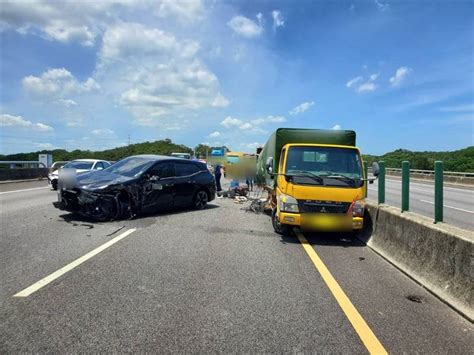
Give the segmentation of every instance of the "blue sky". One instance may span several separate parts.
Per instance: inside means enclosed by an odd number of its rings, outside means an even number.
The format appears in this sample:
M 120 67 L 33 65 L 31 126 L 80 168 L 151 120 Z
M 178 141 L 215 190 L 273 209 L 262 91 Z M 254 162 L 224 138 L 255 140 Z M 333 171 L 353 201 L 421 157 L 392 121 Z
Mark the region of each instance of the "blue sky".
M 474 3 L 469 1 L 304 1 L 144 1 L 70 2 L 56 3 L 44 1 L 16 2 L 0 2 L 0 153 L 24 152 L 55 148 L 100 150 L 126 144 L 166 138 L 192 147 L 200 143 L 230 146 L 233 150 L 254 151 L 256 145 L 264 143 L 271 132 L 278 127 L 292 127 L 357 130 L 359 147 L 366 153 L 380 154 L 399 148 L 415 150 L 454 150 L 474 144 Z

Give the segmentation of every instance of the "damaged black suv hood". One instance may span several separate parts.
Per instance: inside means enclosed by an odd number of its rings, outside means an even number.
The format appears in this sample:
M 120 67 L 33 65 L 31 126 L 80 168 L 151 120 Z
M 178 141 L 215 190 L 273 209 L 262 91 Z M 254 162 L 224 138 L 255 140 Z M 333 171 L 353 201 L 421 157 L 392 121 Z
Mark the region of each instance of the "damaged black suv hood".
M 83 174 L 77 176 L 77 183 L 79 188 L 90 190 L 96 190 L 103 189 L 108 186 L 110 186 L 122 184 L 126 184 L 136 180 L 136 177 L 128 177 L 121 175 L 111 173 L 105 170 L 100 170 L 98 171 L 93 171 Z

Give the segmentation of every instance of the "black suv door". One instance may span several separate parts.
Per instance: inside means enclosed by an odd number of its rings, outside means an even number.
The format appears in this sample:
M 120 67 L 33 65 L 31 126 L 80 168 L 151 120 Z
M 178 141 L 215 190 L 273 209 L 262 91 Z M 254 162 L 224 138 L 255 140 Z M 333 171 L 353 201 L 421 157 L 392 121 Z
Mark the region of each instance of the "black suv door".
M 197 190 L 197 185 L 195 179 L 200 170 L 198 166 L 195 163 L 187 161 L 174 162 L 175 166 L 176 177 L 175 182 L 176 191 L 175 189 L 175 201 L 174 199 L 175 206 L 185 207 L 191 205 L 193 201 L 194 195 Z
M 174 164 L 171 162 L 158 162 L 153 166 L 144 174 L 143 201 L 143 207 L 148 210 L 152 210 L 172 208 L 173 206 L 173 200 L 175 192 L 175 185 L 174 181 L 175 179 Z

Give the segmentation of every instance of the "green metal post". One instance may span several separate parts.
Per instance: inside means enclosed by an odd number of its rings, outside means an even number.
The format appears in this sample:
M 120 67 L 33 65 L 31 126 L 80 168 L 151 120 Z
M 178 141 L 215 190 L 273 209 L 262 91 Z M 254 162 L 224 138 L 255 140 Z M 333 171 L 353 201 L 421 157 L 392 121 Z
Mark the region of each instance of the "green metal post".
M 378 187 L 378 204 L 384 204 L 385 202 L 385 161 L 381 161 L 377 164 L 379 164 L 379 168 Z
M 408 211 L 409 209 L 409 194 L 410 172 L 410 163 L 407 161 L 403 161 L 402 164 L 402 193 L 401 198 L 402 196 L 401 205 L 401 212 Z
M 365 182 L 365 198 L 367 198 L 368 194 L 368 185 L 369 183 L 367 179 L 368 179 L 368 167 L 367 162 L 364 161 L 363 163 L 364 169 L 364 179 L 366 179 Z
M 435 214 L 434 223 L 443 222 L 443 161 L 435 161 L 434 167 L 435 173 L 435 195 L 434 212 Z

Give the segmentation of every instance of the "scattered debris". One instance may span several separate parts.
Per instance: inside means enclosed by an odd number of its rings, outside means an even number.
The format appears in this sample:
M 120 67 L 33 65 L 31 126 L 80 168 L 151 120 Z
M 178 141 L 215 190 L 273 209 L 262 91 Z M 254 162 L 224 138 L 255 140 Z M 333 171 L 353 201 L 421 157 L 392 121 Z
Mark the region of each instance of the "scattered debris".
M 423 298 L 421 296 L 415 295 L 410 295 L 406 296 L 407 299 L 413 302 L 417 303 L 421 303 L 423 302 Z
M 247 185 L 242 185 L 244 186 L 240 186 L 230 187 L 227 191 L 223 191 L 217 192 L 217 196 L 231 198 L 235 198 L 236 196 L 240 196 L 247 197 L 249 193 L 249 189 Z
M 260 199 L 252 199 L 250 205 L 243 208 L 241 209 L 244 210 L 247 212 L 259 213 L 263 213 L 265 211 L 266 199 L 262 198 Z
M 234 203 L 238 203 L 241 204 L 249 200 L 248 199 L 248 198 L 244 196 L 236 196 L 234 199 Z

